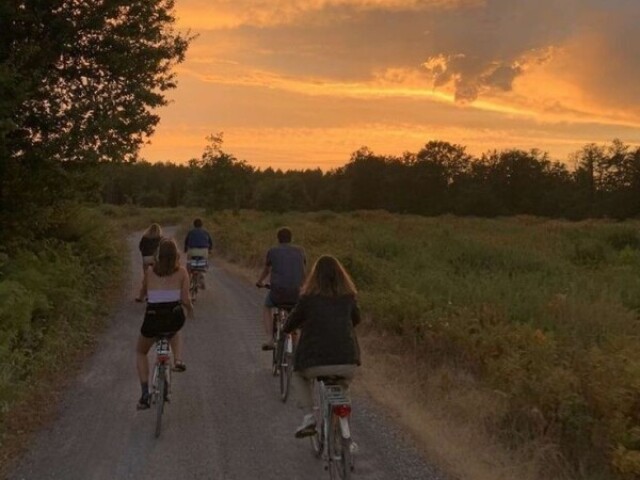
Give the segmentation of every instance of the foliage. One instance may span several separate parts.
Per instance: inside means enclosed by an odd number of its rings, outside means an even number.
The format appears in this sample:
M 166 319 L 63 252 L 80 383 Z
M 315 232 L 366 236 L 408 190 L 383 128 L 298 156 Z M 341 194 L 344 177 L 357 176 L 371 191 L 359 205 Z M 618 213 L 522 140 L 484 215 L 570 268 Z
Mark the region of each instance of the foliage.
M 117 280 L 123 264 L 119 236 L 97 213 L 78 208 L 69 208 L 51 228 L 48 241 L 35 244 L 25 243 L 0 263 L 0 372 L 0 413 L 6 412 L 39 371 L 63 364 L 65 358 L 89 341 L 97 325 L 107 287 Z
M 637 249 L 637 223 L 586 222 L 572 223 L 528 217 L 489 220 L 447 217 L 433 218 L 368 211 L 337 214 L 331 212 L 271 214 L 243 211 L 237 214 L 222 211 L 208 218 L 222 255 L 259 270 L 264 250 L 274 242 L 277 226 L 291 226 L 295 242 L 305 247 L 311 262 L 322 253 L 333 253 L 345 264 L 358 285 L 363 309 L 376 329 L 402 337 L 411 352 L 429 358 L 432 363 L 452 363 L 468 370 L 508 399 L 509 407 L 495 434 L 513 446 L 542 442 L 558 446 L 567 461 L 589 478 L 598 471 L 612 469 L 621 478 L 637 478 L 640 453 L 640 336 L 636 328 L 640 304 L 640 254 Z
M 153 110 L 166 104 L 166 92 L 175 87 L 174 65 L 183 60 L 191 37 L 174 31 L 174 0 L 89 0 L 81 2 L 70 0 L 1 2 L 0 29 L 3 40 L 0 50 L 0 218 L 3 227 L 0 241 L 25 228 L 25 218 L 46 224 L 49 207 L 61 199 L 76 199 L 77 179 L 68 173 L 74 165 L 105 161 L 124 161 L 134 159 L 145 138 L 151 134 L 159 119 Z M 64 169 L 62 163 L 71 164 Z
M 113 165 L 96 172 L 102 202 L 121 204 L 128 202 L 143 206 L 164 206 L 187 205 L 210 209 L 247 208 L 273 212 L 330 210 L 335 211 L 366 210 L 382 210 L 431 216 L 449 213 L 487 217 L 528 214 L 549 217 L 577 219 L 596 217 L 629 218 L 640 214 L 640 149 L 633 150 L 616 139 L 608 146 L 588 145 L 574 155 L 576 168 L 572 171 L 564 164 L 550 160 L 544 152 L 514 150 L 490 151 L 477 158 L 467 154 L 463 146 L 432 140 L 416 153 L 407 152 L 400 157 L 376 154 L 365 146 L 357 150 L 344 166 L 325 172 L 316 169 L 282 171 L 270 168 L 257 170 L 222 149 L 223 137 L 220 133 L 209 137 L 201 159 L 193 159 L 186 165 L 140 163 Z

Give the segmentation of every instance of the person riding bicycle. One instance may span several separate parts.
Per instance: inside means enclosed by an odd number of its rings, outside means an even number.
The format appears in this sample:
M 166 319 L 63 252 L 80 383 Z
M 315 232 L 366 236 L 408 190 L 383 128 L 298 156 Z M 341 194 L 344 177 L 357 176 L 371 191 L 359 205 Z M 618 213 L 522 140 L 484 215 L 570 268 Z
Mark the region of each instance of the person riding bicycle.
M 315 263 L 301 290 L 299 301 L 289 315 L 284 328 L 286 334 L 300 328 L 300 335 L 295 353 L 294 366 L 295 371 L 294 386 L 301 407 L 311 412 L 313 407 L 312 392 L 312 380 L 319 376 L 340 376 L 340 384 L 347 388 L 360 362 L 360 353 L 354 327 L 360 322 L 360 312 L 356 297 L 357 291 L 351 278 L 339 261 L 333 256 L 323 255 Z M 316 434 L 316 423 L 313 413 L 308 413 L 294 435 L 299 438 Z
M 267 339 L 262 345 L 262 350 L 273 350 L 273 318 L 271 309 L 283 304 L 295 304 L 298 298 L 300 288 L 304 280 L 306 265 L 306 256 L 304 250 L 299 246 L 292 244 L 292 231 L 287 227 L 281 227 L 277 232 L 278 245 L 268 250 L 264 267 L 256 283 L 257 287 L 262 287 L 266 278 L 270 276 L 270 289 L 266 296 L 263 311 L 263 321 Z
M 172 333 L 170 342 L 174 358 L 174 371 L 183 371 L 187 368 L 182 360 L 182 348 L 180 330 L 183 326 L 185 321 L 185 309 L 189 318 L 193 318 L 193 309 L 189 294 L 189 278 L 186 269 L 180 266 L 178 249 L 176 243 L 171 239 L 163 238 L 159 243 L 157 260 L 154 265 L 145 271 L 143 290 L 147 297 L 147 304 L 144 319 L 137 342 L 136 351 L 136 362 L 142 393 L 137 405 L 138 410 L 149 408 L 149 367 L 147 355 L 156 338 L 160 334 Z
M 158 246 L 162 237 L 162 228 L 156 223 L 152 223 L 145 231 L 139 242 L 139 248 L 142 258 L 142 263 L 143 275 L 147 268 L 155 263 Z M 135 299 L 138 303 L 144 301 L 144 296 L 142 290 L 141 290 Z
M 184 251 L 187 256 L 187 271 L 191 274 L 190 263 L 190 259 L 198 257 L 207 259 L 212 250 L 213 244 L 212 239 L 208 231 L 203 228 L 203 223 L 200 218 L 196 218 L 193 222 L 193 227 L 187 234 L 184 241 Z M 200 287 L 205 289 L 204 280 L 204 276 L 201 276 L 202 285 Z

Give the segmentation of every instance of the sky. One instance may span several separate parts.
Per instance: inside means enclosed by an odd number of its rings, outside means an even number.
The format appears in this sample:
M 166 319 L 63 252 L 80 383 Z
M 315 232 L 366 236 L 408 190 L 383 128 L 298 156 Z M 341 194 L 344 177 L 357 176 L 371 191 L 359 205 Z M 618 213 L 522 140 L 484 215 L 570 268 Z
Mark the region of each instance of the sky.
M 353 152 L 365 145 L 377 154 L 394 155 L 419 151 L 428 141 L 439 140 L 461 145 L 475 156 L 492 149 L 538 149 L 548 152 L 553 160 L 570 162 L 571 154 L 589 143 L 605 144 L 616 138 L 635 147 L 640 141 L 640 0 L 176 0 L 177 29 L 197 34 L 183 63 L 176 67 L 178 87 L 169 93 L 170 105 L 159 110 L 160 124 L 140 155 L 147 160 L 180 163 L 202 156 L 209 135 L 223 132 L 223 150 L 258 168 L 304 169 L 311 168 L 331 169 L 346 164 Z

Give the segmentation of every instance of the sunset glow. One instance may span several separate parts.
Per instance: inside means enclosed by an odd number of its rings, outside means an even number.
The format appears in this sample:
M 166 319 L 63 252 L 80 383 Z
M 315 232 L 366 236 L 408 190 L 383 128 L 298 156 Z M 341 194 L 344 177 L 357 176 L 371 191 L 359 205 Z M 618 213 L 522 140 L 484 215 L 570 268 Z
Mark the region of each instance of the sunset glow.
M 201 155 L 209 133 L 224 132 L 224 150 L 257 167 L 328 169 L 345 164 L 353 151 L 365 145 L 377 153 L 399 155 L 406 151 L 417 151 L 429 140 L 442 140 L 467 146 L 469 153 L 478 154 L 490 149 L 538 148 L 549 152 L 554 160 L 566 161 L 569 154 L 590 142 L 605 143 L 617 138 L 634 145 L 640 144 L 640 48 L 637 39 L 640 4 L 627 0 L 565 0 L 560 7 L 554 0 L 273 0 L 253 1 L 177 0 L 178 28 L 199 34 L 178 70 L 178 89 L 170 93 L 172 104 L 159 111 L 161 122 L 141 156 L 148 160 L 182 162 Z

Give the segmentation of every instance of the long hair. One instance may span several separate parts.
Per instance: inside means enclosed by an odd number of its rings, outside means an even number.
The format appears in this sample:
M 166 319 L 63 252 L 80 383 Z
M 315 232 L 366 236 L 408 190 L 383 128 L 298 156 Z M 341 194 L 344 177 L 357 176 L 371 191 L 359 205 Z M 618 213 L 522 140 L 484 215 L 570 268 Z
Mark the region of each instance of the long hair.
M 146 230 L 143 235 L 143 237 L 154 238 L 158 238 L 162 236 L 162 230 L 159 224 L 155 223 L 152 223 Z
M 153 270 L 156 275 L 160 277 L 171 275 L 179 269 L 179 259 L 180 257 L 177 246 L 173 239 L 162 238 L 159 244 L 157 260 L 153 266 Z
M 351 278 L 345 269 L 337 259 L 330 255 L 322 255 L 314 264 L 310 273 L 303 284 L 301 291 L 301 295 L 309 295 L 338 296 L 347 295 L 356 296 L 357 292 L 356 288 Z

